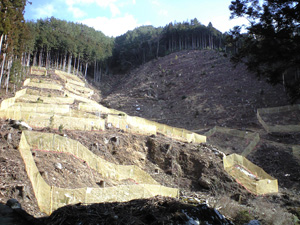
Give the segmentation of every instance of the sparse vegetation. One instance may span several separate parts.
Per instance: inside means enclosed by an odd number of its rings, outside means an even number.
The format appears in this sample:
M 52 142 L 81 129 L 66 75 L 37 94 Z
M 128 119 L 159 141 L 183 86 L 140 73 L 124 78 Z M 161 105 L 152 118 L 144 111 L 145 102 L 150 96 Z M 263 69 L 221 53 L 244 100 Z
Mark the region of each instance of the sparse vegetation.
M 43 99 L 42 99 L 39 97 L 38 96 L 36 103 L 43 103 Z
M 58 129 L 60 133 L 62 133 L 64 128 L 65 127 L 61 124 L 60 124 Z
M 54 115 L 50 117 L 49 120 L 49 127 L 52 128 L 53 128 L 54 123 L 53 125 L 54 121 Z
M 239 211 L 235 217 L 234 219 L 234 223 L 237 225 L 242 225 L 246 224 L 250 221 L 254 219 L 254 217 L 248 212 L 250 211 L 244 210 L 240 211 Z

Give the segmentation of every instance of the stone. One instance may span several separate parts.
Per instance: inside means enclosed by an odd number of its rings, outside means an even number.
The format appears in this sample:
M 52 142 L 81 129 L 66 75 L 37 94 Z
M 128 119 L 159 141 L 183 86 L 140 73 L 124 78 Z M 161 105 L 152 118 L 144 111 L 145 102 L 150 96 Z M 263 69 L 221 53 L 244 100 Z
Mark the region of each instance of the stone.
M 54 165 L 56 169 L 61 170 L 62 170 L 62 166 L 61 163 L 55 163 Z
M 21 204 L 15 199 L 9 199 L 6 204 L 8 206 L 13 209 L 21 209 Z
M 205 177 L 202 176 L 202 177 L 198 179 L 198 184 L 204 188 L 209 189 L 211 185 L 211 183 L 209 179 Z

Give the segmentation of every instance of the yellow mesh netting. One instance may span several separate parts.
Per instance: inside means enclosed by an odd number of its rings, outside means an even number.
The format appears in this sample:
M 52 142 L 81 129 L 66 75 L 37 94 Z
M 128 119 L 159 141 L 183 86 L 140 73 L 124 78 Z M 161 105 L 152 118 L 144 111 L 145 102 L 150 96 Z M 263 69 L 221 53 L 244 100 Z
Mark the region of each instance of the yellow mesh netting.
M 271 125 L 265 122 L 262 118 L 263 115 L 270 115 L 276 113 L 284 113 L 296 111 L 300 113 L 300 105 L 290 105 L 281 107 L 266 108 L 262 108 L 257 110 L 257 116 L 258 120 L 264 128 L 268 133 L 281 133 L 296 132 L 300 132 L 300 124 L 288 125 Z
M 23 85 L 26 86 L 30 87 L 34 87 L 44 89 L 63 90 L 61 89 L 63 89 L 62 85 L 58 84 L 44 83 L 34 82 L 29 79 L 31 78 L 29 78 L 25 80 Z
M 42 75 L 46 76 L 47 75 L 47 71 L 45 67 L 40 67 L 32 66 L 30 69 L 30 73 L 36 75 Z
M 65 88 L 69 91 L 74 93 L 75 94 L 80 95 L 86 97 L 91 97 L 94 93 L 95 92 L 91 89 L 84 87 L 76 85 L 70 83 L 66 83 L 65 86 Z
M 55 70 L 55 74 L 56 74 L 63 80 L 67 83 L 71 83 L 76 85 L 84 87 L 85 85 L 85 83 L 79 79 L 76 78 L 79 78 L 75 76 L 61 71 Z
M 110 163 L 95 155 L 77 141 L 54 134 L 36 132 L 24 131 L 21 137 L 19 148 L 21 155 L 24 160 L 27 173 L 31 181 L 36 198 L 41 211 L 50 214 L 58 208 L 68 204 L 105 202 L 121 201 L 126 201 L 139 198 L 146 198 L 158 195 L 173 197 L 178 197 L 178 189 L 161 186 L 147 173 L 135 166 L 123 166 Z M 41 149 L 63 153 L 69 153 L 85 161 L 90 167 L 103 175 L 104 177 L 116 180 L 128 179 L 129 178 L 134 180 L 139 184 L 133 185 L 123 185 L 105 188 L 89 188 L 67 189 L 50 186 L 45 182 L 38 170 L 32 156 L 31 149 Z
M 260 140 L 260 137 L 258 133 L 255 133 L 247 131 L 239 131 L 239 130 L 216 126 L 204 134 L 206 135 L 204 136 L 211 136 L 216 133 L 218 132 L 229 135 L 230 136 L 234 136 L 245 139 L 245 140 L 249 140 L 249 144 L 244 148 L 242 153 L 240 154 L 245 157 L 249 154 L 250 154 L 252 150 L 253 150 Z
M 232 154 L 223 158 L 223 162 L 225 171 L 233 177 L 250 192 L 257 195 L 261 195 L 271 193 L 278 193 L 278 183 L 277 179 L 273 178 L 262 169 L 251 162 L 244 157 L 240 155 L 236 154 Z

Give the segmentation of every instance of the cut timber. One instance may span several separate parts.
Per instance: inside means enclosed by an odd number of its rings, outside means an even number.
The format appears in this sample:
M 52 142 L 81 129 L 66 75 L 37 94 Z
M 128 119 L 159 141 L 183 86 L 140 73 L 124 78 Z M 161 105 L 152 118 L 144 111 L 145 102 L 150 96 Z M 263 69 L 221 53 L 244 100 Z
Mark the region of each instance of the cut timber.
M 278 193 L 278 181 L 274 178 L 268 174 L 261 168 L 257 166 L 242 156 L 237 154 L 232 154 L 223 158 L 223 162 L 225 171 L 250 192 L 257 195 L 262 195 L 270 193 Z

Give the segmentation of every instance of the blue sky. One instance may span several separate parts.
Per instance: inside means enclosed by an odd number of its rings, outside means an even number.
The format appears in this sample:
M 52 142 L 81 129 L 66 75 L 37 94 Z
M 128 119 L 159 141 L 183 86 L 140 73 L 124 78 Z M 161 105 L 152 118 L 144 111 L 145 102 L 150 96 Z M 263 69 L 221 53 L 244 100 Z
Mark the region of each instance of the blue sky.
M 34 20 L 53 16 L 59 19 L 82 23 L 101 31 L 108 36 L 117 36 L 142 25 L 164 26 L 169 23 L 174 21 L 181 22 L 197 18 L 202 24 L 206 25 L 210 22 L 218 29 L 223 32 L 227 31 L 236 25 L 240 25 L 248 21 L 241 19 L 229 20 L 230 12 L 228 8 L 230 4 L 231 0 L 53 0 L 49 1 L 45 0 L 30 0 L 33 5 L 27 4 L 25 11 L 25 20 Z

